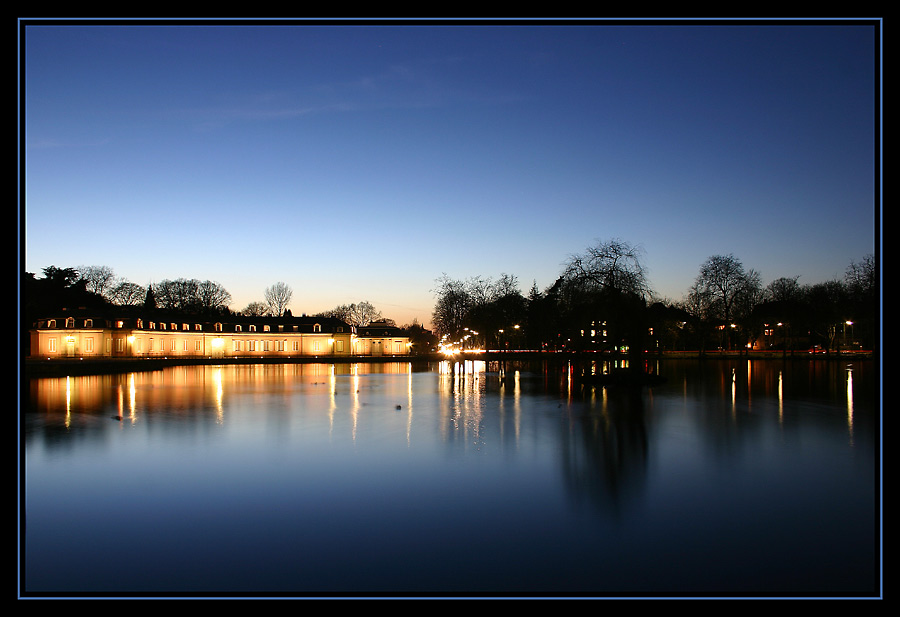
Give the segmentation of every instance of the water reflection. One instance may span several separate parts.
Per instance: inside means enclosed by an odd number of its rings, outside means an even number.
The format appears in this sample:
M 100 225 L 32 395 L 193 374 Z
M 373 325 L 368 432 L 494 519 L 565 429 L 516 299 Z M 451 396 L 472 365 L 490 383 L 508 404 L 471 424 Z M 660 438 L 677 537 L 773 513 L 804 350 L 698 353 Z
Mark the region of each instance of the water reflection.
M 29 582 L 36 589 L 173 589 L 326 590 L 438 590 L 585 591 L 601 593 L 679 592 L 858 593 L 873 581 L 876 396 L 872 363 L 779 362 L 738 359 L 712 362 L 654 361 L 643 368 L 669 378 L 664 384 L 640 388 L 601 385 L 578 378 L 623 368 L 614 363 L 565 364 L 467 361 L 174 367 L 158 372 L 31 379 L 25 420 Z
M 644 481 L 648 454 L 648 440 L 645 416 L 645 398 L 649 394 L 638 388 L 622 388 L 598 386 L 587 386 L 577 393 L 570 393 L 568 415 L 570 428 L 561 435 L 564 478 L 572 496 L 578 501 L 589 500 L 594 506 L 610 511 L 617 511 L 624 495 Z M 576 395 L 581 397 L 581 405 L 574 405 Z
M 408 362 L 337 364 L 308 364 L 178 367 L 157 371 L 110 375 L 74 376 L 30 380 L 30 411 L 43 417 L 47 427 L 57 422 L 69 430 L 105 414 L 132 425 L 151 415 L 212 417 L 218 425 L 227 424 L 229 414 L 250 404 L 265 413 L 277 400 L 283 409 L 301 408 L 314 413 L 322 399 L 331 430 L 339 415 L 349 415 L 354 439 L 369 404 L 384 406 L 389 395 L 391 407 L 405 415 L 405 440 L 412 441 L 414 421 L 421 401 L 432 395 L 416 390 L 416 374 L 436 374 L 440 430 L 445 439 L 462 430 L 464 443 L 477 444 L 482 437 L 486 409 L 501 431 L 511 430 L 515 442 L 522 436 L 523 397 L 540 393 L 557 397 L 556 403 L 570 412 L 580 410 L 579 419 L 589 419 L 592 427 L 586 434 L 616 434 L 615 422 L 639 418 L 646 413 L 647 393 L 679 391 L 684 403 L 695 398 L 710 402 L 702 408 L 707 413 L 716 408 L 726 392 L 731 423 L 742 422 L 747 415 L 766 411 L 774 401 L 779 425 L 784 425 L 790 402 L 842 401 L 849 439 L 853 438 L 855 409 L 860 400 L 871 410 L 874 402 L 870 384 L 860 394 L 855 387 L 858 375 L 871 379 L 871 369 L 862 363 L 837 367 L 811 362 L 798 369 L 794 364 L 773 365 L 751 360 L 722 364 L 706 376 L 697 364 L 673 364 L 663 369 L 656 362 L 653 371 L 666 370 L 670 377 L 667 386 L 630 391 L 628 397 L 615 388 L 582 383 L 575 376 L 581 371 L 591 374 L 618 368 L 615 364 L 590 363 L 585 367 L 567 365 L 563 367 L 468 360 L 416 366 Z M 403 377 L 375 384 L 369 377 L 376 375 Z M 719 379 L 719 396 L 711 386 L 710 377 Z

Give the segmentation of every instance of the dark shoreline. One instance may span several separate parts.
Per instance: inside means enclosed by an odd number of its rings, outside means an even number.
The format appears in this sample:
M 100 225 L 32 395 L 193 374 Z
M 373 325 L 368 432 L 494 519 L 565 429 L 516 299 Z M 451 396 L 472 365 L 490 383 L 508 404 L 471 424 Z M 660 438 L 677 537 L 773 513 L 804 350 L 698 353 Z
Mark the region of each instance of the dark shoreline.
M 449 356 L 437 353 L 408 356 L 309 356 L 289 358 L 265 358 L 261 357 L 229 358 L 190 357 L 172 358 L 121 358 L 40 360 L 26 357 L 19 365 L 24 378 L 52 376 L 102 374 L 141 371 L 152 371 L 174 366 L 212 365 L 291 364 L 306 364 L 383 363 L 402 362 L 416 364 L 452 359 L 458 360 L 505 361 L 542 361 L 561 362 L 626 359 L 626 356 L 587 352 L 498 352 L 466 353 Z M 643 360 L 670 360 L 674 359 L 711 360 L 758 359 L 792 361 L 827 360 L 842 361 L 875 359 L 875 354 L 868 352 L 813 354 L 806 352 L 719 352 L 692 352 L 669 352 L 642 355 Z

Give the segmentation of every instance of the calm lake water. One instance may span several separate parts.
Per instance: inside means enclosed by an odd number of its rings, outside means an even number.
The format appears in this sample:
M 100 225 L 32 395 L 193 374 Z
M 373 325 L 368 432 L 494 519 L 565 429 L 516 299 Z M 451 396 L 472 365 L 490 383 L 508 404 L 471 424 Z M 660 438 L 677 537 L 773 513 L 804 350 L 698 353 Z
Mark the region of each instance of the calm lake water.
M 528 363 L 314 364 L 179 367 L 129 374 L 32 379 L 25 393 L 21 590 L 23 594 L 292 595 L 703 596 L 880 597 L 880 481 L 878 367 L 871 361 L 741 360 L 655 362 L 649 367 L 669 380 L 635 394 L 574 381 L 569 367 Z

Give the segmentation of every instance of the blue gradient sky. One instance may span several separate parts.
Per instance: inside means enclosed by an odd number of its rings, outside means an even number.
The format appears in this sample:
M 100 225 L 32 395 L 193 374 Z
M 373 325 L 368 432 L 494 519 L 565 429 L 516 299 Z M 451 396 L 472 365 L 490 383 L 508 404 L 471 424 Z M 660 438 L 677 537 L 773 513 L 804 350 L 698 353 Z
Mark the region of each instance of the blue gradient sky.
M 178 277 L 218 280 L 232 293 L 234 311 L 262 298 L 265 287 L 282 280 L 294 288 L 293 313 L 310 313 L 365 299 L 399 322 L 430 322 L 435 277 L 515 274 L 526 293 L 534 280 L 542 290 L 554 281 L 568 255 L 613 236 L 643 247 L 652 285 L 662 297 L 680 300 L 710 255 L 733 253 L 767 282 L 782 276 L 799 276 L 802 284 L 842 277 L 847 266 L 876 250 L 876 216 L 878 37 L 873 25 L 711 25 L 563 26 L 559 25 L 271 26 L 47 25 L 39 22 L 24 28 L 25 270 L 39 275 L 45 266 L 105 265 L 139 285 Z

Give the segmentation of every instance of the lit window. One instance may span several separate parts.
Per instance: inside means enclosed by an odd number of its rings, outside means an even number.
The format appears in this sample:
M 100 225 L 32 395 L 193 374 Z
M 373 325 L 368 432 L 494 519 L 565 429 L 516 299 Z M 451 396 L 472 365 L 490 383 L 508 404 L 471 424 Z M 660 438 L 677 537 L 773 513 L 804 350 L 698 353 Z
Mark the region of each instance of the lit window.
M 56 352 L 56 342 L 57 344 L 56 338 L 50 338 L 48 341 L 48 348 L 49 352 L 54 353 Z
M 93 353 L 93 337 L 89 337 L 85 339 L 85 352 L 88 353 Z
M 265 332 L 269 332 L 270 330 L 270 326 L 268 325 L 264 325 L 263 329 Z

